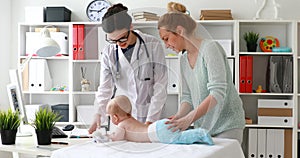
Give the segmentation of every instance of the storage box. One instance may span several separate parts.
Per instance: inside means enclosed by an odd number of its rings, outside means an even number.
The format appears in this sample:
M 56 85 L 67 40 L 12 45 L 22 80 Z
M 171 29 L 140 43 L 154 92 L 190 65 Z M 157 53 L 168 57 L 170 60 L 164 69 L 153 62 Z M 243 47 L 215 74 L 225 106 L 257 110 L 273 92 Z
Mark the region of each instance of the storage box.
M 28 23 L 40 23 L 44 22 L 44 9 L 45 11 L 44 7 L 25 7 L 25 22 Z
M 279 99 L 258 99 L 258 108 L 293 108 L 293 100 Z
M 71 11 L 68 9 L 64 7 L 46 7 L 46 17 L 45 22 L 70 22 L 71 20 Z
M 59 104 L 55 105 L 52 105 L 51 107 L 52 111 L 59 113 L 62 117 L 58 122 L 68 122 L 69 120 L 69 104 Z
M 97 108 L 95 106 L 91 105 L 78 105 L 77 107 L 76 105 L 77 111 L 77 121 L 80 122 L 84 123 L 86 125 L 91 125 L 93 123 L 94 117 L 95 112 L 96 114 Z

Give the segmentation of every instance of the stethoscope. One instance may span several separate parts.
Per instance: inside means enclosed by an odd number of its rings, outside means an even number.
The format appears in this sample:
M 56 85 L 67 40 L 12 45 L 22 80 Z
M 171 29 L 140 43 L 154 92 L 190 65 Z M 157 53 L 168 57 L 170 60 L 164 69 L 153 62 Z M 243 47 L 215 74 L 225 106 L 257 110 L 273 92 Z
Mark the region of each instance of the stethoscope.
M 148 50 L 146 45 L 144 41 L 139 34 L 133 31 L 132 32 L 133 34 L 137 36 L 140 42 L 139 43 L 139 47 L 138 47 L 136 60 L 139 61 L 139 52 L 141 48 L 142 43 L 143 44 L 146 51 L 147 58 L 149 63 L 150 63 L 150 58 Z M 120 76 L 119 59 L 118 45 L 116 43 L 116 73 L 115 77 L 116 79 L 120 79 L 121 75 Z M 142 80 L 146 81 L 151 79 L 150 76 L 148 77 L 146 77 L 143 79 Z M 138 69 L 140 69 L 140 65 L 138 63 Z M 138 70 L 138 74 L 140 71 L 141 70 Z M 138 75 L 139 77 L 139 74 Z

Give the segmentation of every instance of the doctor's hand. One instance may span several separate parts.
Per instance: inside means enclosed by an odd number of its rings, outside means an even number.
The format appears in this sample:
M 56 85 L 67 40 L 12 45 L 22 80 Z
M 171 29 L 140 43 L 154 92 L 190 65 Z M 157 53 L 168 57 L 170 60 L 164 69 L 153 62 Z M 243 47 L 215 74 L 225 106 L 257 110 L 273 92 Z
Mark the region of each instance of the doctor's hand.
M 94 122 L 93 122 L 88 131 L 91 135 L 94 131 L 96 131 L 97 127 L 99 129 L 101 125 L 101 115 L 99 114 L 95 114 Z

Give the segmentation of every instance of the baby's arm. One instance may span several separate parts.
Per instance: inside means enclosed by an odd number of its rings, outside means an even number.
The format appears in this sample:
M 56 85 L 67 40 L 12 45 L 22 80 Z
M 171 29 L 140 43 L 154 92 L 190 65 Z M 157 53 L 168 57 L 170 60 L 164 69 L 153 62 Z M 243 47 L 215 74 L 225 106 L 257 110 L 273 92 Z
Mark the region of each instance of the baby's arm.
M 117 126 L 116 130 L 112 134 L 108 135 L 109 137 L 112 141 L 116 141 L 125 140 L 125 129 L 119 126 Z

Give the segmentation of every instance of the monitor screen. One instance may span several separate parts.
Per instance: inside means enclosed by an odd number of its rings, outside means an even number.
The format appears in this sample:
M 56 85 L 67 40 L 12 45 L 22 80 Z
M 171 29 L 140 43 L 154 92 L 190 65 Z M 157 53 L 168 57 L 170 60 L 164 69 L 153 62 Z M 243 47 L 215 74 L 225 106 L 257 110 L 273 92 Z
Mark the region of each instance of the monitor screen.
M 21 119 L 22 119 L 24 124 L 28 124 L 28 121 L 26 115 L 23 97 L 20 86 L 19 81 L 18 79 L 16 80 L 10 84 L 7 85 L 7 90 L 10 106 L 13 111 L 19 111 Z M 17 72 L 14 74 L 17 75 Z M 19 76 L 14 76 L 17 77 Z

